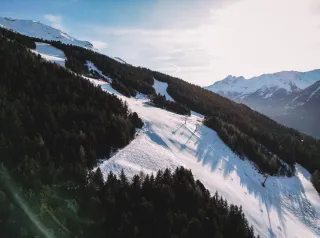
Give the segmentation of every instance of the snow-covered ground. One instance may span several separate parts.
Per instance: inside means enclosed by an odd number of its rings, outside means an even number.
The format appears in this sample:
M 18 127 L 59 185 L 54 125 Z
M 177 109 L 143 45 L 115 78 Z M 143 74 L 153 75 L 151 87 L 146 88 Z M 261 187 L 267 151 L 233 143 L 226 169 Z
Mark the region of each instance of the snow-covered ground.
M 111 87 L 109 83 L 90 78 L 84 77 L 107 92 L 112 93 L 128 103 L 130 109 L 138 113 L 145 123 L 144 127 L 130 144 L 99 165 L 105 177 L 111 171 L 118 174 L 123 170 L 130 177 L 141 172 L 148 173 L 155 173 L 160 169 L 169 168 L 173 169 L 179 165 L 191 169 L 196 178 L 200 180 L 211 193 L 219 192 L 230 203 L 241 205 L 250 223 L 261 237 L 295 237 L 308 238 L 320 236 L 320 198 L 310 181 L 310 173 L 300 166 L 296 165 L 297 175 L 291 178 L 271 177 L 267 180 L 265 189 L 260 183 L 265 179 L 255 169 L 251 162 L 242 160 L 225 145 L 214 131 L 207 127 L 202 125 L 203 116 L 193 112 L 185 125 L 185 116 L 178 115 L 150 105 L 146 96 L 140 94 L 135 98 L 126 98 Z M 167 84 L 155 80 L 155 88 L 156 92 L 166 96 L 169 100 L 173 100 L 167 93 Z
M 290 178 L 269 177 L 266 183 L 266 188 L 261 187 L 261 183 L 264 179 L 254 168 L 250 161 L 242 160 L 236 155 L 221 141 L 216 132 L 200 124 L 203 118 L 193 115 L 189 117 L 186 124 L 184 124 L 185 117 L 148 105 L 146 99 L 130 99 L 120 96 L 119 97 L 126 101 L 132 111 L 136 111 L 146 124 L 135 140 L 108 160 L 102 163 L 100 167 L 106 177 L 110 170 L 118 174 L 122 169 L 130 177 L 142 171 L 146 173 L 156 173 L 159 169 L 174 168 L 181 165 L 191 169 L 194 175 L 213 193 L 217 191 L 231 203 L 241 205 L 249 221 L 254 227 L 256 232 L 262 237 L 320 237 L 319 219 L 320 209 L 320 200 L 319 196 L 310 182 L 310 175 L 302 166 L 297 166 L 297 176 Z M 108 91 L 110 87 L 105 85 L 99 83 L 104 90 Z M 162 84 L 158 89 L 156 83 L 155 87 L 157 92 L 163 91 Z
M 93 50 L 95 50 L 90 42 L 76 39 L 70 36 L 66 33 L 60 30 L 36 21 L 28 20 L 15 19 L 6 17 L 0 17 L 0 26 L 17 32 L 21 34 L 29 36 L 47 40 L 60 41 L 65 44 L 69 44 L 74 45 Z
M 40 54 L 42 58 L 43 58 L 49 61 L 60 65 L 64 67 L 66 58 L 64 52 L 54 47 L 49 44 L 44 43 L 36 42 L 36 49 L 31 51 L 37 54 Z
M 154 77 L 154 87 L 157 94 L 164 95 L 168 101 L 174 101 L 174 100 L 167 92 L 167 90 L 168 84 L 157 80 Z

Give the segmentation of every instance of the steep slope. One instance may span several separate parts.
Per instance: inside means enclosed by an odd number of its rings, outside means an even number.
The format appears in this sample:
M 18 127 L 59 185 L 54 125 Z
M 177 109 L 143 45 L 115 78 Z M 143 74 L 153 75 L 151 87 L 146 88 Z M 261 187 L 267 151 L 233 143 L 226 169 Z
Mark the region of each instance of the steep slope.
M 242 104 L 238 104 L 200 87 L 186 82 L 177 78 L 147 69 L 120 63 L 104 55 L 75 46 L 67 46 L 57 42 L 50 42 L 53 46 L 63 51 L 68 59 L 72 59 L 77 67 L 69 68 L 82 75 L 86 67 L 87 61 L 91 62 L 105 75 L 113 79 L 111 86 L 128 97 L 133 96 L 140 92 L 146 95 L 155 95 L 155 90 L 153 86 L 155 79 L 168 85 L 166 92 L 178 103 L 185 106 L 191 110 L 202 114 L 206 116 L 207 125 L 216 130 L 219 130 L 219 136 L 224 137 L 224 142 L 237 153 L 257 163 L 261 172 L 276 174 L 286 174 L 290 176 L 294 171 L 294 164 L 298 162 L 311 172 L 317 175 L 316 170 L 320 170 L 320 163 L 319 159 L 320 153 L 320 141 L 302 134 L 292 129 L 284 127 L 267 117 L 257 112 Z M 218 119 L 224 122 L 224 125 L 215 125 L 211 119 Z M 280 160 L 284 161 L 290 166 L 284 166 Z M 320 182 L 314 185 L 320 190 Z M 227 129 L 231 133 L 225 133 Z
M 263 237 L 316 237 L 319 233 L 319 197 L 310 182 L 310 174 L 297 165 L 295 176 L 290 178 L 282 177 L 270 177 L 266 184 L 266 188 L 261 187 L 262 176 L 251 162 L 247 160 L 241 160 L 239 156 L 229 149 L 229 145 L 224 144 L 215 131 L 201 125 L 202 117 L 192 115 L 185 124 L 185 117 L 157 108 L 152 107 L 140 94 L 138 99 L 118 96 L 126 101 L 131 110 L 136 110 L 145 122 L 145 126 L 138 137 L 128 146 L 116 153 L 112 158 L 101 165 L 106 174 L 110 171 L 119 172 L 123 169 L 130 176 L 142 170 L 147 173 L 154 172 L 158 169 L 167 167 L 172 168 L 182 165 L 193 170 L 193 172 L 209 189 L 213 194 L 217 189 L 227 199 L 243 206 L 243 209 L 258 233 Z M 243 129 L 235 119 L 241 118 L 254 126 L 254 131 L 262 132 L 267 124 L 276 139 L 280 143 L 277 136 L 284 134 L 284 138 L 288 137 L 289 141 L 293 139 L 295 143 L 304 140 L 312 147 L 316 144 L 312 139 L 281 126 L 244 106 L 239 105 L 200 88 L 177 79 L 154 72 L 151 73 L 154 77 L 167 85 L 163 84 L 161 90 L 156 85 L 152 85 L 155 92 L 169 93 L 175 101 L 183 100 L 198 111 L 208 114 L 218 112 L 217 115 L 229 122 L 233 119 L 236 127 Z M 96 190 L 100 192 L 101 185 L 89 181 L 88 186 L 80 188 L 79 194 L 85 196 L 85 201 L 80 204 L 87 208 L 89 214 L 94 211 L 101 211 L 102 202 L 92 195 Z M 93 134 L 79 132 L 79 137 L 73 134 L 67 139 L 77 142 L 88 135 L 92 136 L 92 141 L 96 140 L 95 135 L 100 135 L 100 130 Z M 104 65 L 104 57 L 100 56 L 102 60 L 100 64 L 105 68 L 101 68 L 94 62 L 96 71 L 108 75 L 113 73 L 114 68 L 107 70 L 108 64 Z M 100 123 L 105 121 L 100 119 L 105 113 L 99 113 L 93 118 L 87 117 L 85 112 L 82 119 L 95 129 L 96 123 L 91 123 L 92 119 L 96 119 Z M 108 83 L 88 78 L 91 82 L 95 83 L 108 92 L 112 88 L 111 93 L 119 95 Z M 71 93 L 62 86 L 56 88 L 74 101 L 79 99 L 76 94 Z M 72 128 L 73 133 L 79 131 L 83 123 L 70 122 L 66 124 Z M 26 87 L 28 91 L 36 90 L 40 92 L 44 88 L 37 85 L 33 87 Z M 67 200 L 69 210 L 76 210 L 76 206 L 73 201 Z M 26 170 L 34 173 L 33 163 L 27 163 L 19 167 L 21 169 L 30 164 L 31 168 Z M 127 70 L 131 72 L 128 66 L 121 64 L 120 69 L 117 73 Z M 82 226 L 90 225 L 96 219 L 84 220 Z M 56 99 L 54 93 L 49 93 L 42 98 Z M 83 62 L 93 62 L 94 58 L 88 51 L 86 56 L 91 57 Z M 89 90 L 96 93 L 98 103 L 101 96 L 98 90 Z M 40 110 L 40 115 L 50 116 L 46 110 Z M 293 147 L 289 144 L 288 148 L 291 152 L 296 150 L 298 146 Z M 37 146 L 43 145 L 43 141 L 36 139 Z M 47 188 L 44 188 L 43 197 L 48 196 Z M 285 148 L 287 143 L 284 139 L 281 143 Z M 42 83 L 46 82 L 44 77 L 39 77 Z M 67 189 L 79 189 L 70 185 Z M 19 125 L 19 120 L 10 120 Z M 50 130 L 50 126 L 44 125 L 45 129 Z M 144 69 L 144 75 L 151 71 Z M 4 59 L 8 53 L 0 55 Z M 61 67 L 53 67 L 59 72 Z M 23 81 L 29 76 L 19 78 Z M 98 173 L 91 179 L 95 181 Z M 74 219 L 78 223 L 83 219 Z M 68 83 L 75 83 L 76 80 L 72 80 Z M 85 100 L 80 103 L 91 103 Z M 25 98 L 24 93 L 18 95 Z M 16 108 L 24 108 L 17 104 Z M 124 221 L 128 215 L 124 213 Z M 29 141 L 24 140 L 21 145 Z M 32 117 L 28 122 L 33 122 Z M 71 213 L 72 219 L 75 214 Z M 62 47 L 56 44 L 57 48 Z M 101 101 L 102 106 L 106 105 Z M 251 141 L 256 137 L 252 136 Z M 307 146 L 302 147 L 308 150 Z M 60 102 L 58 97 L 56 102 Z M 8 110 L 11 115 L 12 110 Z M 53 175 L 50 179 L 55 179 Z M 122 121 L 119 117 L 118 121 Z
M 320 80 L 309 87 L 303 90 L 298 93 L 293 94 L 290 98 L 288 96 L 286 107 L 287 110 L 285 114 L 279 115 L 274 115 L 274 119 L 285 125 L 295 128 L 303 132 L 314 136 L 320 139 L 320 128 L 319 124 L 320 118 Z
M 60 41 L 65 44 L 69 44 L 78 46 L 93 50 L 93 46 L 90 42 L 78 40 L 70 36 L 66 33 L 60 30 L 54 28 L 50 26 L 43 24 L 43 23 L 30 20 L 24 20 L 16 19 L 5 17 L 0 17 L 0 26 L 20 33 L 21 34 L 46 40 L 53 41 Z
M 310 181 L 310 174 L 298 165 L 296 176 L 290 178 L 272 177 L 268 179 L 266 188 L 261 187 L 261 183 L 265 178 L 256 170 L 254 165 L 247 160 L 242 160 L 225 145 L 214 131 L 207 127 L 201 125 L 203 118 L 196 115 L 190 116 L 185 125 L 185 117 L 157 108 L 150 106 L 146 97 L 132 98 L 127 98 L 111 88 L 108 83 L 90 79 L 91 82 L 100 87 L 105 91 L 116 95 L 127 102 L 131 110 L 137 111 L 144 121 L 146 126 L 139 132 L 138 137 L 129 145 L 104 162 L 99 166 L 106 179 L 110 171 L 120 175 L 122 170 L 131 178 L 142 171 L 147 174 L 156 173 L 159 169 L 174 168 L 181 166 L 191 169 L 197 178 L 213 193 L 217 191 L 225 198 L 242 207 L 250 223 L 254 225 L 255 231 L 262 237 L 317 237 L 320 233 L 318 228 L 320 199 Z M 155 80 L 154 88 L 156 92 L 163 95 L 167 95 L 167 84 Z
M 84 79 L 57 64 L 50 63 L 53 59 L 44 54 L 36 55 L 23 45 L 2 35 L 0 29 L 0 99 L 1 103 L 0 128 L 0 208 L 1 219 L 6 222 L 0 222 L 1 237 L 93 237 L 85 231 L 92 230 L 94 218 L 86 211 L 90 204 L 90 197 L 97 197 L 97 192 L 86 186 L 90 183 L 88 176 L 101 157 L 109 157 L 112 152 L 127 145 L 135 136 L 136 128 L 134 123 L 140 120 L 136 113 L 129 112 L 127 105 L 116 97 L 105 93 Z M 50 52 L 54 49 L 45 44 L 44 49 L 46 53 Z M 36 47 L 40 52 L 42 48 Z
M 310 174 L 300 166 L 296 166 L 297 174 L 291 178 L 272 177 L 268 178 L 265 189 L 260 185 L 264 178 L 248 160 L 242 160 L 223 143 L 215 131 L 201 124 L 203 118 L 194 115 L 190 116 L 185 125 L 185 117 L 158 108 L 150 107 L 146 99 L 125 98 L 118 93 L 119 97 L 126 101 L 131 109 L 137 111 L 144 121 L 145 126 L 136 139 L 129 145 L 117 153 L 110 159 L 99 166 L 106 178 L 110 171 L 120 175 L 122 169 L 130 178 L 142 171 L 148 174 L 155 173 L 160 169 L 168 168 L 172 169 L 181 165 L 192 170 L 196 178 L 200 180 L 213 194 L 217 190 L 222 196 L 236 204 L 241 205 L 250 223 L 261 237 L 318 237 L 320 233 L 318 225 L 320 212 L 320 198 L 310 182 Z M 156 91 L 164 90 L 162 86 L 158 89 L 155 84 Z M 101 86 L 108 92 L 108 87 Z

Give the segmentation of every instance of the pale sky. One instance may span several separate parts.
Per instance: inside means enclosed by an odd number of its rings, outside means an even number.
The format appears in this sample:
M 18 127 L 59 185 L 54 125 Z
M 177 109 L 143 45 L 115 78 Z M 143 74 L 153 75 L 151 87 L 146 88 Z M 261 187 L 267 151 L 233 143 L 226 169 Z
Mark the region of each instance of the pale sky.
M 69 0 L 78 7 L 82 6 L 85 11 L 80 14 L 60 8 L 37 9 L 37 14 L 18 13 L 9 9 L 1 14 L 11 12 L 15 16 L 35 18 L 53 26 L 59 26 L 73 36 L 91 41 L 102 52 L 111 56 L 117 56 L 134 65 L 139 65 L 170 74 L 200 86 L 209 85 L 230 75 L 249 77 L 286 70 L 305 71 L 320 68 L 320 0 L 200 0 L 196 1 L 188 0 L 147 0 L 137 1 L 134 5 L 131 0 L 115 5 L 114 1 L 107 1 L 109 6 L 102 6 L 101 1 Z

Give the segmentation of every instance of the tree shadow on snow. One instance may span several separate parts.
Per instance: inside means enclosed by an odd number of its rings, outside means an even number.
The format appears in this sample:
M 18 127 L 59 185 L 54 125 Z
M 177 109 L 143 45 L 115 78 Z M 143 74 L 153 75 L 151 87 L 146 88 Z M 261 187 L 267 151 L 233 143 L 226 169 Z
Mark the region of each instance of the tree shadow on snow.
M 157 144 L 169 149 L 168 145 L 164 142 L 162 138 L 157 135 L 157 134 L 153 132 L 151 126 L 149 122 L 145 122 L 145 125 L 147 129 L 145 133 L 151 140 Z
M 217 171 L 223 174 L 224 179 L 233 181 L 236 173 L 240 180 L 240 184 L 244 189 L 245 197 L 248 193 L 254 195 L 254 197 L 260 201 L 260 209 L 261 215 L 267 214 L 269 222 L 268 232 L 270 237 L 275 237 L 277 231 L 286 236 L 286 230 L 283 209 L 284 208 L 292 212 L 305 224 L 310 227 L 318 234 L 320 234 L 320 230 L 315 223 L 317 219 L 317 213 L 307 198 L 300 179 L 296 176 L 292 178 L 278 177 L 269 177 L 264 188 L 261 184 L 264 178 L 254 167 L 253 163 L 246 160 L 242 160 L 231 151 L 221 140 L 215 132 L 205 126 L 201 126 L 198 130 L 201 138 L 195 143 L 197 160 L 205 166 L 210 166 L 212 171 Z M 281 227 L 272 227 L 269 214 L 271 210 L 276 211 Z M 302 170 L 298 172 L 304 172 L 303 176 L 308 177 L 308 173 Z

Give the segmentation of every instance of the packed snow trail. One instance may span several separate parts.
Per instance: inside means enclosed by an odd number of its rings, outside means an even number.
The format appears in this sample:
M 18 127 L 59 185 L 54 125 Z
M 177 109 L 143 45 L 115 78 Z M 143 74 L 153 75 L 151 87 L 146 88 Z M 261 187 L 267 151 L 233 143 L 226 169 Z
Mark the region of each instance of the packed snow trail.
M 54 47 L 49 44 L 45 43 L 36 42 L 36 49 L 31 51 L 36 54 L 40 54 L 42 58 L 43 58 L 49 61 L 57 64 L 63 67 L 65 67 L 65 63 L 66 59 L 64 52 Z
M 250 224 L 261 237 L 320 237 L 319 217 L 320 211 L 320 198 L 310 181 L 310 173 L 297 164 L 296 168 L 297 172 L 293 178 L 279 177 L 269 177 L 265 188 L 260 185 L 265 178 L 258 173 L 251 162 L 247 160 L 242 160 L 223 143 L 216 132 L 205 126 L 201 126 L 203 116 L 193 112 L 185 124 L 185 116 L 178 115 L 150 105 L 146 96 L 138 94 L 137 98 L 126 98 L 112 88 L 110 84 L 90 78 L 84 77 L 107 92 L 114 94 L 128 103 L 129 108 L 137 113 L 143 119 L 145 126 L 130 144 L 99 165 L 105 178 L 110 171 L 118 174 L 123 170 L 130 178 L 141 172 L 148 173 L 155 173 L 160 169 L 173 169 L 180 165 L 190 169 L 196 178 L 200 180 L 211 193 L 219 192 L 228 202 L 241 206 Z M 166 89 L 163 85 L 155 84 L 156 91 L 165 95 Z

